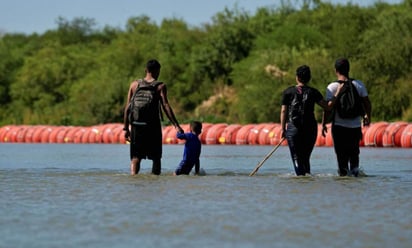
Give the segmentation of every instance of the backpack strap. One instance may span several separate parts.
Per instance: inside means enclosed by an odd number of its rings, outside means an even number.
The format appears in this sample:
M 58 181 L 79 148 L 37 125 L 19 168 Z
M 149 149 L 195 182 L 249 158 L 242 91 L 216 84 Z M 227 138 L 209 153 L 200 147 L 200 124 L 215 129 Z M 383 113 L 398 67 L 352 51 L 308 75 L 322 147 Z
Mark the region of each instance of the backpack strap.
M 133 93 L 131 97 L 129 98 L 132 99 L 133 97 L 133 96 L 136 92 L 138 88 L 143 81 L 143 79 L 139 79 L 132 81 L 137 83 L 135 88 L 133 89 Z
M 162 84 L 163 84 L 163 82 L 157 81 L 154 83 L 154 87 L 157 89 L 158 86 Z
M 159 113 L 161 121 L 164 121 L 164 118 L 162 108 L 160 103 L 159 106 Z M 160 81 L 155 81 L 154 85 L 153 85 L 156 90 L 157 90 L 158 86 L 164 83 Z M 159 100 L 160 101 L 161 101 L 160 97 Z

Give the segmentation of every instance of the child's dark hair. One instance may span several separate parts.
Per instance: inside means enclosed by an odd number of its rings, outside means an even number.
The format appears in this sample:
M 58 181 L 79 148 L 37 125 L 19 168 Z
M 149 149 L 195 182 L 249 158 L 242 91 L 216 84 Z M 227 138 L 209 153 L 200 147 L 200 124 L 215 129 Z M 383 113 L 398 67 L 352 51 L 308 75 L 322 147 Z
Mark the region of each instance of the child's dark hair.
M 305 84 L 309 82 L 311 79 L 311 74 L 310 67 L 306 65 L 301 65 L 303 66 L 298 67 L 296 71 L 296 75 L 298 79 L 300 82 Z
M 192 131 L 198 135 L 199 134 L 202 132 L 202 123 L 198 121 L 193 121 L 190 123 L 190 127 Z

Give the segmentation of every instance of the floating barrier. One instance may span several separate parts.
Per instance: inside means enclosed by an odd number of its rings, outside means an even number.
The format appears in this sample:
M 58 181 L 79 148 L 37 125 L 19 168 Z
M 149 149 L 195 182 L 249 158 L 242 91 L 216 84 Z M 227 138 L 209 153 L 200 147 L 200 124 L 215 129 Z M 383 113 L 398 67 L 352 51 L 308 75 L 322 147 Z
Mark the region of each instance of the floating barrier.
M 8 125 L 0 127 L 0 143 L 80 143 L 127 144 L 123 129 L 123 124 L 119 123 L 109 123 L 105 124 L 92 126 L 64 126 L 42 125 Z M 202 133 L 199 137 L 202 143 L 208 145 L 276 145 L 281 141 L 282 129 L 280 123 L 243 124 L 245 125 L 221 123 L 216 124 L 208 123 L 203 123 Z M 373 147 L 393 147 L 412 148 L 412 123 L 400 121 L 391 123 L 385 122 L 378 122 L 362 128 L 363 137 L 360 141 L 360 146 Z M 183 144 L 185 140 L 178 140 L 176 136 L 176 129 L 172 126 L 166 126 L 162 128 L 163 135 L 162 144 Z M 325 137 L 322 136 L 322 128 L 319 123 L 316 146 L 333 146 L 333 140 L 331 132 L 331 124 L 327 124 L 327 132 Z M 189 132 L 190 128 L 189 124 L 182 124 L 181 127 L 185 132 Z M 281 145 L 288 145 L 285 139 Z

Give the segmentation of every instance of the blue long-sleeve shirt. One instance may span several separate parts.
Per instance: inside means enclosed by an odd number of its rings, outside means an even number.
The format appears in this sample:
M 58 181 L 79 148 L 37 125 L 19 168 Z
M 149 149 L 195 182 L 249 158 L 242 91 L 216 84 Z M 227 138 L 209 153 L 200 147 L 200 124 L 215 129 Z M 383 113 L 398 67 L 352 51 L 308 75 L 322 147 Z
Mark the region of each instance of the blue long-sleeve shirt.
M 183 133 L 179 133 L 178 131 L 177 136 L 177 138 L 182 140 L 186 140 L 184 147 L 183 160 L 181 161 L 183 161 L 190 164 L 194 164 L 199 163 L 199 159 L 201 152 L 201 142 L 198 136 L 195 134 L 191 132 Z

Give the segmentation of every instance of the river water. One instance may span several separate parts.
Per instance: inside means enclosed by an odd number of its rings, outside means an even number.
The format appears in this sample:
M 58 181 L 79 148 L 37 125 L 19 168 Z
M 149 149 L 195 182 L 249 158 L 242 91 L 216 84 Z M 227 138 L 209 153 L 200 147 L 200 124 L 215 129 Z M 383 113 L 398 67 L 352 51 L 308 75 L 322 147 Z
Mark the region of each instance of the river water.
M 203 145 L 200 165 L 206 172 L 206 176 L 171 176 L 173 171 L 180 161 L 183 150 L 183 145 L 164 145 L 162 176 L 150 175 L 151 161 L 143 161 L 140 175 L 129 176 L 128 146 L 112 144 L 0 144 L 0 247 L 169 247 L 412 247 L 412 149 L 371 148 L 361 147 L 361 166 L 368 177 L 337 177 L 337 168 L 333 149 L 328 147 L 315 147 L 312 158 L 312 176 L 295 177 L 287 147 L 281 146 L 263 165 L 254 177 L 248 177 L 250 173 L 273 147 L 269 146 Z

